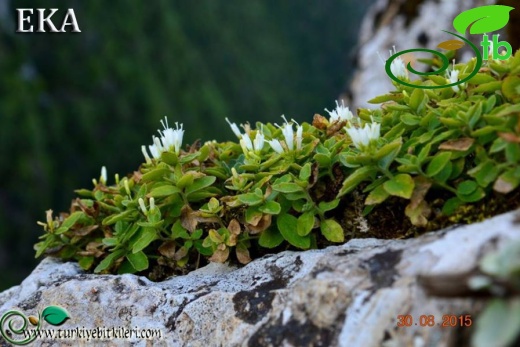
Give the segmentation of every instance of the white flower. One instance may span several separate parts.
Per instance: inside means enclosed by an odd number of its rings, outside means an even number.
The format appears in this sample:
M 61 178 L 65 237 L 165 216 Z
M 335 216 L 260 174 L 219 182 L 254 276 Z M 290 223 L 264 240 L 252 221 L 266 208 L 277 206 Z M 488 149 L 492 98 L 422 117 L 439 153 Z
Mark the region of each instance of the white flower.
M 396 57 L 398 58 L 393 59 L 390 65 L 390 69 L 392 74 L 398 78 L 401 79 L 408 79 L 408 70 L 402 58 L 400 57 Z M 390 57 L 389 58 L 396 54 L 396 49 L 394 45 L 393 47 L 393 51 L 389 50 Z M 386 61 L 382 58 L 378 51 L 377 53 L 381 61 L 386 65 Z
M 288 123 L 284 115 L 280 116 L 285 120 L 285 124 L 282 126 L 277 126 L 282 130 L 282 134 L 284 135 L 286 145 L 289 150 L 293 150 L 294 146 L 293 147 L 294 139 L 294 131 L 292 125 L 292 123 Z
M 225 119 L 226 121 L 230 126 L 235 135 L 240 139 L 242 136 L 242 135 L 236 123 L 231 123 L 227 117 Z
M 282 117 L 286 122 L 281 126 L 275 123 L 282 131 L 284 137 L 285 147 L 289 152 L 295 149 L 294 147 L 295 137 L 294 130 L 292 124 L 292 122 L 299 124 L 294 120 L 290 123 L 287 120 L 283 114 Z M 276 152 L 280 154 L 284 152 L 284 148 L 279 140 L 274 139 L 267 141 L 273 149 Z M 296 150 L 300 150 L 302 145 L 302 136 L 303 128 L 301 125 L 297 125 L 296 134 Z
M 149 200 L 149 209 L 147 209 L 143 198 L 139 198 L 138 201 L 140 208 L 143 213 L 143 214 L 148 215 L 148 212 L 153 212 L 153 211 L 155 208 L 155 201 L 153 197 L 152 196 Z
M 370 123 L 372 124 L 367 124 L 362 128 L 354 128 L 356 127 L 345 128 L 348 134 L 352 140 L 354 146 L 360 150 L 364 150 L 370 143 L 371 141 L 376 140 L 380 137 L 380 123 Z
M 460 71 L 456 70 L 455 67 L 455 61 L 453 61 L 453 67 L 451 71 L 447 72 L 447 80 L 449 84 L 455 83 L 459 81 L 459 75 Z M 459 85 L 461 88 L 464 87 L 464 83 L 457 85 L 451 87 L 455 93 L 459 92 L 460 90 Z
M 395 58 L 390 65 L 390 69 L 393 75 L 399 78 L 408 78 L 408 70 L 407 70 L 404 62 L 400 57 Z
M 101 170 L 100 183 L 104 185 L 106 185 L 107 179 L 107 171 L 105 166 L 102 166 Z
M 278 154 L 282 154 L 284 151 L 284 150 L 279 140 L 275 139 L 273 140 L 269 140 L 267 141 L 274 151 L 278 153 Z
M 148 146 L 148 148 L 153 158 L 158 159 L 161 157 L 162 152 L 169 151 L 174 151 L 178 155 L 182 146 L 183 136 L 184 135 L 183 124 L 175 123 L 177 128 L 173 129 L 168 126 L 167 118 L 165 117 L 164 123 L 161 119 L 161 123 L 163 126 L 164 130 L 158 130 L 160 137 L 152 136 L 153 144 Z M 145 146 L 142 146 L 141 149 L 147 163 L 152 162 L 149 156 Z
M 353 115 L 351 111 L 350 111 L 348 107 L 346 107 L 343 100 L 341 100 L 341 105 L 339 104 L 337 100 L 336 101 L 337 108 L 332 111 L 330 111 L 327 109 L 324 110 L 329 113 L 330 117 L 329 121 L 331 122 L 338 121 L 351 121 L 353 117 Z
M 264 145 L 265 137 L 262 130 L 257 130 L 257 132 L 254 140 L 252 142 L 250 136 L 249 138 L 249 133 L 251 130 L 248 124 L 244 125 L 240 125 L 244 128 L 245 132 L 243 135 L 236 123 L 230 122 L 228 118 L 224 118 L 227 121 L 235 135 L 240 139 L 240 144 L 244 153 L 244 154 L 248 155 L 248 152 L 251 151 L 260 152 Z
M 165 129 L 161 133 L 161 131 L 158 132 L 162 135 L 161 140 L 163 148 L 163 151 L 169 151 L 174 150 L 177 155 L 178 155 L 182 146 L 183 135 L 184 133 L 183 124 L 180 125 L 180 129 L 177 121 L 176 124 L 176 129 L 168 127 L 167 117 L 164 123 L 161 119 L 161 123 Z
M 162 152 L 164 151 L 160 140 L 157 137 L 153 136 L 152 137 L 154 143 L 153 145 L 149 145 L 148 147 L 152 156 L 156 159 L 159 159 L 161 155 Z
M 147 146 L 143 145 L 142 144 L 141 149 L 146 161 L 146 163 L 150 163 L 151 161 L 151 160 L 146 149 L 146 147 Z
M 257 130 L 257 132 L 254 140 L 253 143 L 254 150 L 257 152 L 260 152 L 263 148 L 265 140 L 265 137 L 262 130 Z
M 143 213 L 143 214 L 147 215 L 148 212 L 144 202 L 143 198 L 139 198 L 138 201 L 138 202 Z

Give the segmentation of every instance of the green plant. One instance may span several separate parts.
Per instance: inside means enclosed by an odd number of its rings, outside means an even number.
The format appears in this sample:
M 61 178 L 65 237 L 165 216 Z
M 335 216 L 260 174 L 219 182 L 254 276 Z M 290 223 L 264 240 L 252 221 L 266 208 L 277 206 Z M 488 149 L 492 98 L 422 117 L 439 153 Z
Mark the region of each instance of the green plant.
M 243 125 L 243 134 L 235 123 L 228 122 L 239 141 L 196 143 L 182 151 L 183 125 L 174 129 L 163 123 L 164 129 L 148 148 L 142 147 L 146 162 L 132 174 L 108 186 L 105 170 L 92 190 L 80 189 L 69 213 L 53 219 L 51 210 L 47 212 L 47 222 L 42 224 L 46 232 L 36 247 L 37 255 L 50 254 L 65 259 L 76 259 L 84 269 L 110 273 L 140 272 L 154 279 L 191 270 L 207 259 L 222 262 L 232 259 L 245 263 L 265 253 L 288 248 L 309 249 L 340 243 L 353 236 L 381 236 L 373 230 L 387 228 L 386 220 L 395 220 L 399 211 L 408 217 L 405 222 L 387 233 L 384 237 L 405 237 L 416 231 L 436 229 L 441 221 L 450 218 L 452 223 L 463 221 L 468 206 L 509 198 L 517 204 L 514 192 L 520 183 L 520 138 L 519 134 L 520 92 L 520 51 L 506 61 L 488 61 L 486 66 L 466 84 L 456 88 L 420 89 L 396 84 L 396 90 L 370 101 L 383 104 L 377 109 L 360 109 L 355 117 L 343 103 L 329 113 L 329 119 L 317 114 L 311 124 L 285 121 L 283 125 L 257 123 L 254 130 L 249 124 Z M 455 65 L 448 78 L 433 76 L 411 83 L 444 85 L 472 70 L 473 60 L 466 64 Z

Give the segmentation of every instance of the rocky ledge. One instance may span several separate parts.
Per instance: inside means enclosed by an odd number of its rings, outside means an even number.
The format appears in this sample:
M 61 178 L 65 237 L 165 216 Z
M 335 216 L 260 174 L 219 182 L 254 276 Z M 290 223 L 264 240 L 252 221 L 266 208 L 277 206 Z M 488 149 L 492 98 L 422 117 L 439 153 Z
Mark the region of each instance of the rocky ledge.
M 85 273 L 74 263 L 63 263 L 51 258 L 45 259 L 20 285 L 0 293 L 0 315 L 12 309 L 37 317 L 47 306 L 60 306 L 68 311 L 70 318 L 59 327 L 43 322 L 41 329 L 60 329 L 64 330 L 106 328 L 151 329 L 160 331 L 162 338 L 140 339 L 134 336 L 109 340 L 63 340 L 38 339 L 31 345 L 44 346 L 107 345 L 112 346 L 423 346 L 455 346 L 466 340 L 474 327 L 442 327 L 443 315 L 470 315 L 473 322 L 482 306 L 482 299 L 464 296 L 465 280 L 477 267 L 478 260 L 486 253 L 520 237 L 520 226 L 515 223 L 515 211 L 480 223 L 429 233 L 414 239 L 398 240 L 354 239 L 341 246 L 302 252 L 286 252 L 266 256 L 240 268 L 211 264 L 194 272 L 158 283 L 133 275 L 96 275 Z M 454 298 L 429 296 L 425 283 L 439 291 L 458 296 Z M 399 315 L 410 315 L 414 322 L 408 327 L 397 327 Z M 434 316 L 435 325 L 426 327 L 427 319 L 420 316 Z M 0 346 L 9 345 L 0 338 Z

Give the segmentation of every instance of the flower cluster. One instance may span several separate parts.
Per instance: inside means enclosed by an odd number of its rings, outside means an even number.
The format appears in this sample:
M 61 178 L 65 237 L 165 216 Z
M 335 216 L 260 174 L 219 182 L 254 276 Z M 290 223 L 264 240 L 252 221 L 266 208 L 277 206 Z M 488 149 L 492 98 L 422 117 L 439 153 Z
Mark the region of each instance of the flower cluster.
M 344 105 L 344 101 L 342 99 L 341 101 L 341 105 L 339 104 L 337 100 L 336 101 L 337 108 L 332 111 L 327 110 L 325 107 L 325 111 L 329 113 L 331 123 L 337 121 L 349 121 L 349 122 L 353 119 L 353 115 L 349 108 Z
M 301 125 L 297 125 L 296 136 L 296 149 L 294 143 L 295 137 L 292 123 L 289 123 L 283 114 L 282 117 L 286 122 L 281 126 L 277 125 L 282 131 L 283 137 L 284 135 L 285 148 L 287 151 L 300 150 L 302 146 L 302 138 L 303 128 Z M 275 152 L 280 154 L 284 153 L 284 148 L 281 141 L 277 139 L 273 139 L 268 142 Z
M 349 127 L 351 128 L 344 128 L 352 140 L 354 146 L 360 150 L 364 150 L 368 147 L 371 142 L 377 140 L 380 136 L 380 124 L 375 122 L 369 124 L 365 124 L 363 128 Z
M 158 130 L 160 137 L 152 136 L 153 145 L 147 146 L 153 158 L 159 159 L 162 153 L 168 151 L 174 151 L 178 156 L 182 145 L 183 135 L 184 135 L 183 124 L 175 123 L 176 127 L 175 129 L 169 127 L 168 122 L 166 116 L 164 122 L 161 120 L 164 130 Z M 151 160 L 146 149 L 146 146 L 143 145 L 141 149 L 147 163 L 151 162 Z
M 249 136 L 250 129 L 248 125 L 241 125 L 244 129 L 246 133 L 242 134 L 238 127 L 236 123 L 231 123 L 227 117 L 225 119 L 230 126 L 235 135 L 239 138 L 240 144 L 245 155 L 248 156 L 251 152 L 260 153 L 264 146 L 265 141 L 265 137 L 262 130 L 263 129 L 257 130 L 255 138 L 252 142 Z
M 329 122 L 331 123 L 339 121 L 346 121 L 347 125 L 344 129 L 351 139 L 355 147 L 362 151 L 366 151 L 372 141 L 376 141 L 380 136 L 380 124 L 373 121 L 369 124 L 365 124 L 364 127 L 357 126 L 358 121 L 357 117 L 355 118 L 349 108 L 345 106 L 342 99 L 341 106 L 337 100 L 336 103 L 337 108 L 332 111 L 325 109 L 330 115 Z
M 248 156 L 253 151 L 258 154 L 263 149 L 265 142 L 268 142 L 271 148 L 276 152 L 280 154 L 284 153 L 284 146 L 279 139 L 266 140 L 262 129 L 256 130 L 255 138 L 252 142 L 249 136 L 250 131 L 249 126 L 240 125 L 245 129 L 245 134 L 242 134 L 236 123 L 231 123 L 227 117 L 226 120 L 235 134 L 240 139 L 240 144 L 245 155 Z M 282 118 L 285 120 L 285 124 L 281 126 L 277 125 L 282 131 L 284 138 L 285 148 L 287 151 L 300 150 L 302 146 L 302 140 L 303 128 L 301 125 L 297 125 L 296 132 L 296 137 L 294 134 L 294 130 L 292 125 L 282 114 Z

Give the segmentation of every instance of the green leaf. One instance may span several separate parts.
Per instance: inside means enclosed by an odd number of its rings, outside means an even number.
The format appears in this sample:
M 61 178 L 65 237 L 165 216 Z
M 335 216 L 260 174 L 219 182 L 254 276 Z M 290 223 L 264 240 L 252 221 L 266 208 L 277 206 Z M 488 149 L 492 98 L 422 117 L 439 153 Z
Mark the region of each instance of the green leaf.
M 520 77 L 514 75 L 510 75 L 503 80 L 502 88 L 502 92 L 505 97 L 512 103 L 518 103 L 520 100 Z
M 273 228 L 269 228 L 269 229 L 263 231 L 260 235 L 258 242 L 261 247 L 268 248 L 270 249 L 278 246 L 284 241 L 284 237 L 281 235 L 279 231 Z
M 113 262 L 123 256 L 126 252 L 125 250 L 121 249 L 117 249 L 104 258 L 98 265 L 94 270 L 95 273 L 98 273 L 104 270 L 105 270 L 111 266 Z
M 212 176 L 206 176 L 196 179 L 191 185 L 186 187 L 185 191 L 186 195 L 189 195 L 195 192 L 210 186 L 216 181 L 216 177 Z
M 314 155 L 313 159 L 318 163 L 320 167 L 329 167 L 331 164 L 331 160 L 330 156 L 325 154 L 319 153 L 318 153 Z
M 491 76 L 491 75 L 483 73 L 477 73 L 476 75 L 471 78 L 468 82 L 468 84 L 473 84 L 478 85 L 491 82 L 496 82 L 496 79 Z M 461 75 L 459 79 L 463 79 L 465 75 Z
M 94 260 L 95 260 L 94 256 L 84 256 L 86 257 L 82 257 L 78 262 L 78 263 L 83 270 L 89 270 L 93 264 Z
M 375 173 L 375 169 L 372 167 L 361 167 L 355 171 L 345 179 L 339 193 L 338 192 L 337 198 L 338 198 L 350 192 L 356 188 L 361 182 L 370 178 Z
M 177 187 L 181 189 L 183 189 L 193 184 L 195 179 L 193 171 L 189 171 L 183 175 L 176 183 Z
M 299 216 L 297 220 L 297 231 L 298 235 L 303 236 L 305 236 L 309 234 L 313 228 L 315 219 L 314 214 L 312 211 L 308 211 Z
M 370 192 L 365 201 L 365 205 L 374 205 L 379 204 L 386 200 L 389 196 L 390 195 L 384 188 L 383 184 L 380 185 Z
M 381 95 L 367 101 L 369 103 L 374 104 L 378 104 L 390 101 L 399 101 L 403 99 L 403 95 L 401 94 L 384 94 L 386 95 Z
M 424 110 L 424 106 L 427 100 L 427 98 L 424 93 L 423 89 L 417 88 L 415 88 L 412 93 L 410 97 L 409 106 L 419 114 Z
M 102 225 L 110 225 L 122 220 L 129 219 L 127 220 L 133 219 L 133 216 L 138 212 L 135 210 L 127 210 L 118 214 L 111 215 L 102 220 Z
M 259 209 L 260 211 L 267 214 L 276 215 L 280 213 L 281 212 L 281 208 L 280 204 L 275 201 L 267 201 L 264 205 L 260 206 Z
M 471 177 L 475 178 L 478 184 L 482 187 L 487 187 L 491 183 L 495 181 L 499 173 L 499 169 L 493 161 L 489 160 L 480 164 L 476 167 L 467 172 Z
M 299 174 L 299 179 L 303 181 L 308 181 L 311 175 L 311 165 L 310 163 L 306 163 L 302 168 Z
M 513 299 L 509 301 L 500 298 L 496 298 L 491 300 L 483 312 L 481 312 L 475 324 L 475 332 L 472 338 L 472 345 L 476 347 L 501 346 L 512 346 L 520 332 L 520 299 Z
M 282 214 L 277 217 L 277 226 L 284 239 L 288 241 L 292 245 L 298 248 L 303 249 L 309 249 L 311 242 L 310 235 L 303 237 L 297 234 L 297 218 L 289 214 Z
M 445 182 L 449 179 L 451 175 L 453 170 L 453 166 L 452 162 L 449 161 L 439 173 L 438 173 L 433 177 L 436 181 L 441 182 Z
M 152 197 L 156 198 L 169 196 L 178 193 L 182 192 L 181 191 L 178 187 L 171 185 L 163 185 L 152 189 L 150 193 L 149 194 L 150 197 Z
M 184 155 L 184 156 L 179 159 L 181 160 L 179 160 L 181 164 L 185 164 L 191 162 L 199 157 L 202 154 L 199 152 L 195 152 L 188 155 Z
M 481 84 L 473 89 L 472 90 L 473 93 L 490 93 L 501 89 L 502 85 L 502 81 L 497 81 L 493 82 L 490 82 Z
M 469 27 L 470 29 L 470 34 L 483 34 L 499 30 L 506 26 L 509 20 L 509 12 L 514 9 L 513 7 L 500 5 L 489 5 L 487 6 L 482 6 L 473 8 L 460 13 L 453 21 L 453 26 L 460 34 L 464 35 Z
M 400 151 L 402 146 L 401 138 L 397 140 L 392 142 L 383 146 L 383 147 L 379 149 L 375 155 L 376 160 L 379 160 L 378 165 L 384 169 L 388 169 L 388 168 L 395 158 Z
M 190 238 L 188 233 L 186 229 L 182 227 L 182 223 L 180 219 L 178 219 L 173 225 L 171 229 L 171 235 L 172 239 L 188 239 Z
M 144 252 L 140 251 L 136 253 L 131 253 L 126 255 L 127 260 L 128 260 L 135 270 L 139 272 L 140 271 L 146 270 L 149 266 L 149 264 L 148 259 Z
M 104 245 L 109 247 L 113 247 L 117 245 L 118 243 L 118 239 L 115 237 L 106 237 L 102 239 L 103 246 Z
M 70 316 L 66 309 L 63 308 L 58 306 L 47 306 L 42 312 L 42 318 L 51 325 L 58 326 L 64 323 Z
M 442 209 L 442 213 L 447 216 L 453 215 L 456 211 L 458 207 L 463 205 L 465 203 L 459 199 L 455 197 L 448 199 L 444 204 Z
M 338 205 L 340 201 L 340 199 L 335 199 L 327 202 L 325 201 L 321 201 L 318 206 L 319 209 L 322 213 L 335 209 Z
M 252 193 L 244 193 L 246 194 L 241 194 L 237 196 L 239 201 L 243 203 L 244 204 L 251 206 L 255 206 L 261 204 L 263 201 L 263 197 L 256 195 L 258 194 Z
M 342 228 L 340 224 L 333 219 L 327 219 L 322 221 L 320 228 L 321 228 L 322 235 L 328 240 L 332 242 L 344 242 L 344 233 Z
M 170 170 L 171 169 L 158 167 L 146 173 L 141 177 L 141 181 L 145 182 L 156 181 L 160 180 L 171 172 Z
M 178 161 L 178 157 L 175 152 L 166 151 L 161 153 L 161 160 L 166 163 L 170 165 L 177 165 Z
M 457 190 L 457 194 L 460 195 L 467 195 L 471 194 L 477 190 L 478 186 L 476 182 L 475 181 L 467 180 L 458 185 Z
M 419 124 L 421 118 L 418 116 L 414 115 L 410 113 L 406 113 L 402 115 L 401 116 L 401 121 L 405 124 L 410 126 L 414 126 Z
M 516 164 L 520 162 L 520 147 L 518 143 L 508 143 L 505 148 L 505 152 L 507 161 L 512 164 Z
M 414 188 L 415 184 L 411 176 L 407 174 L 399 174 L 395 176 L 390 180 L 385 182 L 383 186 L 387 193 L 391 195 L 401 197 L 406 199 L 410 199 Z
M 295 183 L 289 182 L 285 183 L 281 183 L 275 184 L 272 187 L 273 190 L 283 193 L 294 193 L 303 191 L 302 187 Z
M 434 156 L 434 157 L 430 162 L 427 168 L 426 173 L 429 177 L 432 177 L 436 175 L 443 170 L 446 165 L 447 165 L 451 158 L 451 152 L 441 152 Z
M 459 195 L 458 197 L 465 202 L 470 202 L 468 203 L 476 202 L 480 200 L 485 197 L 486 194 L 485 193 L 483 189 L 479 187 L 476 191 L 471 194 L 467 195 Z
M 85 215 L 84 212 L 80 211 L 76 211 L 67 217 L 60 226 L 55 232 L 55 234 L 60 234 L 65 232 L 69 230 L 81 217 Z
M 133 244 L 132 251 L 134 253 L 136 253 L 142 250 L 147 247 L 150 243 L 157 239 L 157 233 L 155 229 L 153 228 L 146 227 L 142 227 L 140 231 L 140 235 L 136 242 Z

